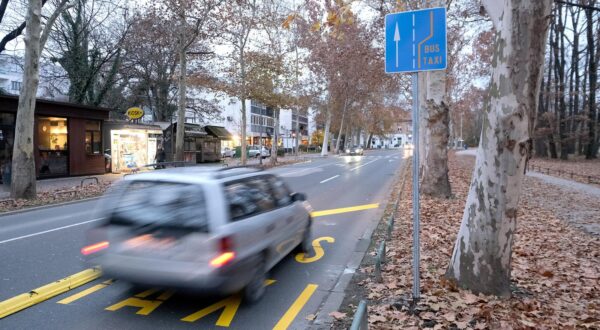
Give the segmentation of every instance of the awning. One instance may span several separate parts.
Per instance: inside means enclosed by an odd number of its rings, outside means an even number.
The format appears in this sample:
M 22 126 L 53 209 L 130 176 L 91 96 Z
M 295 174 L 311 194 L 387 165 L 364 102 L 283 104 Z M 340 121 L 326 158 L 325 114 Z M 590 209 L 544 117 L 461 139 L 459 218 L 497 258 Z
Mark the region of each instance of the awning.
M 197 124 L 185 123 L 185 136 L 188 137 L 202 137 L 208 135 L 205 131 L 201 126 Z
M 185 132 L 185 136 L 188 137 L 203 137 L 207 135 L 207 133 L 205 132 L 194 130 L 186 130 Z
M 205 129 L 207 133 L 217 138 L 224 140 L 230 140 L 232 139 L 232 135 L 223 127 L 215 126 L 205 126 Z

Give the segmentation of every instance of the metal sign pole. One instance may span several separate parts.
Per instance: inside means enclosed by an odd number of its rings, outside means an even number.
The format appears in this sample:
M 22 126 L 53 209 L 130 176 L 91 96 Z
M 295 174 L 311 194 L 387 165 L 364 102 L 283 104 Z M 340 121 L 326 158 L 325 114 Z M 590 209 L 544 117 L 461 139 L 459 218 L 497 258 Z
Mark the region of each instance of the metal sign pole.
M 419 93 L 419 79 L 418 72 L 438 70 L 445 70 L 447 66 L 447 47 L 446 8 L 442 6 L 437 8 L 430 8 L 412 11 L 389 14 L 385 16 L 385 73 L 399 73 L 408 72 L 412 73 L 413 114 L 413 208 L 413 298 L 416 302 L 420 297 L 420 264 L 419 181 Z M 425 0 L 422 5 L 425 7 Z
M 413 120 L 413 299 L 416 300 L 420 298 L 420 233 L 419 212 L 420 208 L 419 201 L 419 90 L 419 84 L 418 73 L 413 73 L 412 76 Z

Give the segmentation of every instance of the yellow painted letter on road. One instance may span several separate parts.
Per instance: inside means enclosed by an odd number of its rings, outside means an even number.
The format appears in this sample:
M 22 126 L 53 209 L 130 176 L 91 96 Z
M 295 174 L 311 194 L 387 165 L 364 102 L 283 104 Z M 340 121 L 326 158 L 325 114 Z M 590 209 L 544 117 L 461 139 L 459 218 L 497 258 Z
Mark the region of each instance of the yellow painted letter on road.
M 202 318 L 219 310 L 223 309 L 216 323 L 217 326 L 225 327 L 229 327 L 241 303 L 242 296 L 238 294 L 236 294 L 217 302 L 199 311 L 185 317 L 181 319 L 181 321 L 190 322 L 194 322 Z M 265 280 L 265 286 L 269 286 L 275 282 L 274 280 Z
M 321 237 L 314 240 L 313 241 L 312 245 L 315 252 L 314 256 L 308 257 L 303 253 L 299 253 L 295 256 L 295 260 L 300 263 L 311 263 L 320 260 L 324 256 L 325 252 L 320 243 L 321 242 L 325 241 L 329 243 L 334 243 L 335 239 L 332 237 Z
M 142 315 L 148 315 L 151 313 L 174 294 L 174 291 L 170 290 L 164 292 L 154 300 L 143 299 L 159 291 L 158 289 L 150 289 L 145 291 L 130 298 L 124 300 L 106 308 L 106 310 L 113 311 L 118 310 L 124 307 L 136 307 L 140 309 L 135 314 Z

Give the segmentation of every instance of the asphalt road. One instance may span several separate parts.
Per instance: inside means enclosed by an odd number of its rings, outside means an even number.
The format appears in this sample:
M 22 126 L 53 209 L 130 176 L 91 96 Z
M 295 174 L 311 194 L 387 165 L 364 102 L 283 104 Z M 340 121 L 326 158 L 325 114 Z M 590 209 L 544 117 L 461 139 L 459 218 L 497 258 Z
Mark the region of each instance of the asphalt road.
M 109 285 L 99 285 L 108 279 L 101 278 L 0 320 L 0 329 L 42 328 L 47 329 L 90 329 L 199 328 L 206 329 L 228 327 L 235 329 L 285 329 L 326 328 L 327 315 L 338 307 L 341 302 L 345 285 L 358 265 L 369 242 L 363 235 L 375 226 L 383 211 L 390 188 L 405 156 L 402 150 L 390 151 L 373 151 L 361 156 L 349 156 L 318 158 L 310 162 L 277 168 L 271 171 L 283 177 L 294 191 L 305 192 L 315 211 L 327 210 L 379 203 L 377 208 L 316 217 L 313 228 L 313 239 L 318 240 L 322 249 L 311 254 L 308 262 L 300 263 L 291 254 L 270 272 L 270 278 L 276 281 L 269 285 L 265 298 L 255 305 L 237 304 L 236 297 L 204 297 L 175 292 L 172 296 L 160 290 L 139 298 L 140 291 L 126 283 L 117 281 Z M 79 254 L 85 231 L 95 224 L 94 211 L 96 200 L 54 207 L 0 217 L 0 302 L 86 269 Z M 57 302 L 93 287 L 101 289 L 66 304 Z

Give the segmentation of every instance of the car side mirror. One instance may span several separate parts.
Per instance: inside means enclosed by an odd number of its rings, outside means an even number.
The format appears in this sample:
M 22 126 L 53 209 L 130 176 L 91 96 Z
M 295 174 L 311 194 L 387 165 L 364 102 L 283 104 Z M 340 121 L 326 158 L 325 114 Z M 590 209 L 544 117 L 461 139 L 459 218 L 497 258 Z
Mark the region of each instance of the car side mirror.
M 293 202 L 300 201 L 298 202 L 306 201 L 306 195 L 303 193 L 292 193 L 291 196 Z

